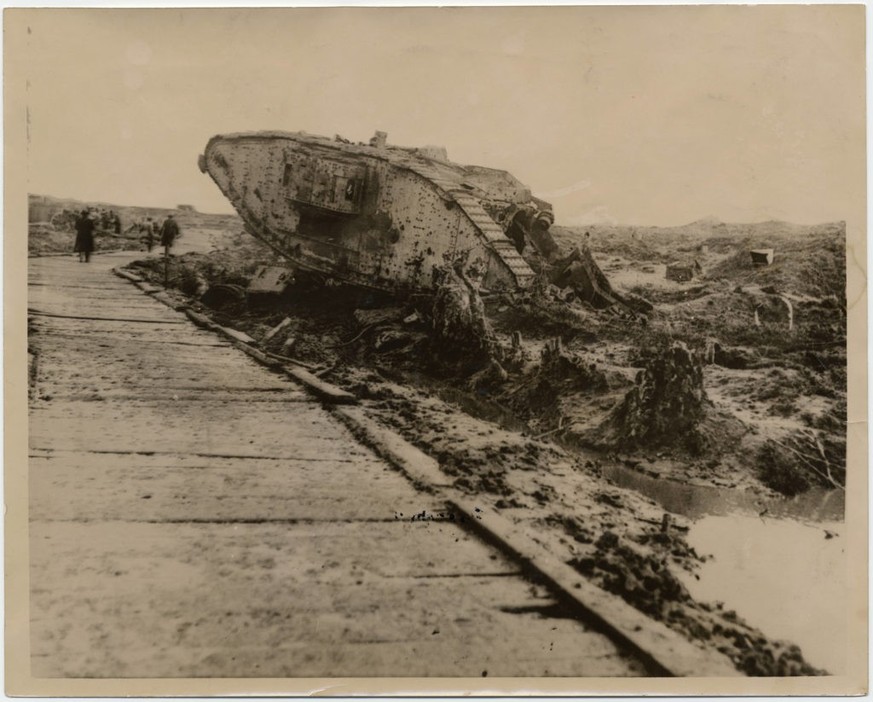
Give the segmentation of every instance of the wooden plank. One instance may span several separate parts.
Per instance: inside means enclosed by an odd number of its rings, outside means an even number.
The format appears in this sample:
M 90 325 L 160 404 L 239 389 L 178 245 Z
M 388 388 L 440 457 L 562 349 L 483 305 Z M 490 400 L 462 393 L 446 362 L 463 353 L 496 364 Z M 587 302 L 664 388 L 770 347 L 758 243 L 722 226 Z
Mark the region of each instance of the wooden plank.
M 50 589 L 34 588 L 34 621 L 35 673 L 102 676 L 260 675 L 373 674 L 357 666 L 377 662 L 383 675 L 453 674 L 538 675 L 557 669 L 567 674 L 626 674 L 634 670 L 609 641 L 575 621 L 501 609 L 507 603 L 530 601 L 529 584 L 512 577 L 417 578 L 416 564 L 433 573 L 417 534 L 433 525 L 418 523 L 367 525 L 367 538 L 362 538 L 360 525 L 335 526 L 321 535 L 314 525 L 301 532 L 277 525 L 173 525 L 173 532 L 163 525 L 108 522 L 101 524 L 36 524 L 31 539 L 40 545 L 33 582 L 53 585 Z M 483 546 L 469 539 L 471 551 L 458 558 L 451 533 L 438 544 L 429 533 L 434 563 L 476 567 Z M 408 577 L 384 577 L 379 570 L 400 557 L 410 560 Z M 60 626 L 68 636 L 52 636 Z M 281 655 L 264 655 L 274 649 Z
M 95 314 L 76 314 L 80 307 L 68 306 L 64 308 L 49 310 L 28 307 L 28 315 L 51 318 L 91 321 L 106 323 L 120 323 L 127 324 L 134 323 L 164 325 L 182 325 L 181 321 L 166 318 L 137 316 L 118 317 Z
M 382 462 L 364 455 L 353 460 L 325 447 L 318 455 L 311 453 L 309 459 L 293 457 L 278 459 L 208 457 L 185 454 L 100 454 L 64 451 L 30 459 L 31 519 L 60 520 L 198 521 L 347 520 L 406 520 L 424 511 L 433 516 L 442 506 L 435 498 L 417 493 Z M 353 492 L 345 488 L 351 480 L 358 486 Z
M 367 451 L 359 446 L 347 432 L 340 430 L 318 405 L 295 405 L 294 419 L 285 406 L 259 405 L 257 411 L 246 412 L 238 402 L 189 404 L 169 399 L 152 403 L 122 402 L 49 402 L 43 407 L 34 407 L 31 416 L 30 442 L 33 447 L 72 450 L 189 453 L 236 456 L 290 457 L 320 455 L 346 457 L 367 455 Z
M 453 485 L 451 478 L 442 472 L 437 461 L 421 451 L 394 432 L 387 429 L 368 417 L 359 408 L 335 408 L 334 414 L 347 425 L 355 436 L 404 473 L 414 482 L 424 487 L 444 487 Z
M 305 369 L 297 366 L 288 365 L 283 367 L 284 371 L 290 376 L 304 385 L 317 396 L 323 400 L 335 404 L 353 404 L 358 402 L 358 399 L 352 394 L 322 380 Z
M 579 609 L 617 640 L 623 641 L 640 656 L 648 660 L 663 674 L 673 676 L 696 676 L 735 677 L 741 675 L 727 657 L 715 651 L 696 646 L 680 635 L 659 622 L 652 620 L 616 596 L 597 587 L 572 568 L 549 553 L 512 523 L 490 510 L 482 510 L 465 498 L 455 497 L 448 502 L 466 518 L 466 524 L 472 529 L 485 535 L 506 553 L 526 564 L 531 574 L 549 583 L 563 601 Z
M 231 328 L 215 324 L 215 326 L 219 332 L 231 339 L 242 342 L 246 344 L 252 344 L 256 343 L 254 339 L 245 333 Z
M 64 318 L 34 317 L 35 331 L 34 337 L 38 337 L 40 333 L 48 334 L 56 332 L 61 333 L 87 333 L 97 339 L 113 338 L 126 339 L 149 339 L 156 341 L 162 339 L 160 335 L 187 329 L 184 324 L 161 324 L 145 325 L 133 324 L 123 325 L 112 321 L 106 322 L 91 319 L 83 320 Z M 168 338 L 179 339 L 204 338 L 205 332 L 188 328 L 186 334 L 176 335 Z M 218 340 L 221 338 L 210 334 L 211 340 Z
M 121 268 L 114 268 L 112 272 L 116 275 L 123 278 L 133 282 L 139 282 L 143 280 L 141 276 Z

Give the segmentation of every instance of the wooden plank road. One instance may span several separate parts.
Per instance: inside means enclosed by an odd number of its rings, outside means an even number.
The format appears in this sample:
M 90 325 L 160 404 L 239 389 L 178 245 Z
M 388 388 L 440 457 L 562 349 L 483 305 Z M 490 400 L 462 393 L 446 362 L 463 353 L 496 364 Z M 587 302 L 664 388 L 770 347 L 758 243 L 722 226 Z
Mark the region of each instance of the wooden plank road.
M 287 377 L 264 368 L 237 349 L 110 273 L 135 254 L 110 254 L 80 265 L 74 258 L 50 257 L 29 260 L 30 348 L 36 352 L 30 413 L 29 485 L 32 673 L 35 677 L 87 677 L 612 676 L 645 674 L 643 666 L 602 634 L 563 614 L 545 590 L 524 579 L 516 565 L 450 520 L 412 521 L 410 515 L 444 509 L 437 497 L 414 489 L 405 477 L 359 443 L 335 417 Z

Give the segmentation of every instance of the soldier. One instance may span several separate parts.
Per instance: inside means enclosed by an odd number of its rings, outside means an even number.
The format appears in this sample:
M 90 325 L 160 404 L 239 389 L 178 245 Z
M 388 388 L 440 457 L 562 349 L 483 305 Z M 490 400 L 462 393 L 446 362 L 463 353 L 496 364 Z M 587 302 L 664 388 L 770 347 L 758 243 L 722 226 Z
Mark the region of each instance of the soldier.
M 161 244 L 164 248 L 164 288 L 168 287 L 169 277 L 169 251 L 175 241 L 180 235 L 180 229 L 172 214 L 169 213 L 161 228 Z
M 152 218 L 147 216 L 146 220 L 139 220 L 138 229 L 141 235 L 141 240 L 143 240 L 147 247 L 147 251 L 150 253 L 154 246 L 155 231 L 153 225 Z
M 165 254 L 169 255 L 169 250 L 173 245 L 175 241 L 181 234 L 180 229 L 172 214 L 169 213 L 161 228 L 161 244 L 165 249 Z
M 90 262 L 90 256 L 94 248 L 94 235 L 95 223 L 87 210 L 82 210 L 80 217 L 76 221 L 76 230 L 77 234 L 73 251 L 79 253 L 79 262 Z

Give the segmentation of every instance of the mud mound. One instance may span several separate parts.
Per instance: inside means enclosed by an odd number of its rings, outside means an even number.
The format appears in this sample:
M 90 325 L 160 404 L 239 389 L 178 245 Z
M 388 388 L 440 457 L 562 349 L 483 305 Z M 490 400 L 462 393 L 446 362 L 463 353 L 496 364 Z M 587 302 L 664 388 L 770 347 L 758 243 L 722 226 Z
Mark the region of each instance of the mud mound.
M 432 315 L 433 339 L 432 347 L 435 355 L 448 363 L 459 363 L 472 368 L 488 365 L 495 359 L 496 347 L 493 333 L 485 314 L 485 307 L 475 287 L 467 278 L 460 264 L 446 268 L 444 280 L 439 286 L 433 302 Z
M 521 332 L 527 338 L 533 339 L 552 338 L 558 336 L 578 336 L 589 341 L 594 341 L 603 323 L 599 316 L 588 307 L 580 302 L 568 302 L 546 295 L 520 296 L 503 304 L 489 303 L 489 315 L 499 329 Z
M 579 354 L 565 351 L 559 339 L 555 339 L 551 343 L 547 343 L 543 348 L 538 376 L 540 380 L 548 382 L 562 391 L 587 390 L 596 392 L 608 389 L 609 385 L 606 375 L 596 364 L 586 359 Z
M 623 376 L 612 372 L 583 353 L 569 351 L 564 348 L 559 337 L 546 342 L 541 351 L 540 362 L 520 378 L 511 379 L 505 392 L 499 397 L 499 401 L 540 431 L 548 434 L 571 431 L 577 423 L 587 421 L 594 411 L 592 404 L 601 402 L 601 398 L 617 386 L 625 386 L 628 380 Z
M 702 453 L 708 441 L 699 429 L 711 405 L 703 387 L 703 366 L 701 360 L 681 342 L 674 342 L 671 346 L 653 356 L 645 369 L 638 374 L 636 384 L 627 394 L 624 399 L 610 414 L 600 429 L 603 435 L 598 442 L 624 448 L 635 448 L 680 445 L 695 454 Z

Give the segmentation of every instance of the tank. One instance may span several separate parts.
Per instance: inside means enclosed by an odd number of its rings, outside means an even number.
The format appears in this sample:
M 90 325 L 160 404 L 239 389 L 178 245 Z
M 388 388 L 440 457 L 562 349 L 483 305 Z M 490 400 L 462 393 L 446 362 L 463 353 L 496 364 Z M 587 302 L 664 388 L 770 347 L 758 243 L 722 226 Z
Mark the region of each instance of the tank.
M 587 250 L 562 253 L 549 232 L 554 219 L 551 205 L 533 196 L 530 189 L 506 171 L 479 166 L 462 166 L 448 160 L 445 148 L 428 146 L 413 148 L 390 145 L 384 132 L 377 132 L 368 144 L 354 143 L 337 136 L 332 139 L 300 132 L 266 131 L 221 135 L 211 138 L 199 160 L 200 171 L 208 173 L 241 216 L 248 231 L 286 259 L 290 267 L 317 273 L 346 283 L 394 292 L 433 291 L 446 264 L 457 266 L 483 291 L 514 291 L 527 289 L 541 270 L 559 287 L 573 286 L 589 301 L 605 307 L 613 302 L 608 285 Z
M 547 231 L 553 220 L 551 206 L 532 196 L 529 189 L 507 172 L 478 166 L 463 166 L 450 162 L 441 147 L 405 148 L 387 144 L 385 133 L 378 132 L 369 144 L 353 144 L 339 137 L 332 139 L 300 133 L 258 132 L 213 136 L 200 159 L 200 170 L 209 174 L 242 217 L 249 232 L 289 260 L 292 266 L 320 273 L 348 283 L 392 291 L 433 289 L 441 267 L 463 257 L 465 273 L 485 290 L 516 289 L 529 287 L 535 273 L 523 254 L 533 235 Z

